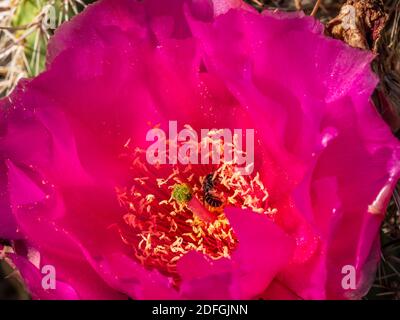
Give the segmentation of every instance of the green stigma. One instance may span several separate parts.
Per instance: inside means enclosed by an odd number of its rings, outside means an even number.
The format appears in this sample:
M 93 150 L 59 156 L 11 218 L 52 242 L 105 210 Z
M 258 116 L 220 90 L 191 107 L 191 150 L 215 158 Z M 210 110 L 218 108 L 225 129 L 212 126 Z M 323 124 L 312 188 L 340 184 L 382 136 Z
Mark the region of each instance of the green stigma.
M 173 188 L 172 195 L 173 198 L 179 203 L 184 204 L 188 202 L 192 199 L 192 193 L 191 189 L 188 185 L 183 183 L 184 184 L 175 184 Z

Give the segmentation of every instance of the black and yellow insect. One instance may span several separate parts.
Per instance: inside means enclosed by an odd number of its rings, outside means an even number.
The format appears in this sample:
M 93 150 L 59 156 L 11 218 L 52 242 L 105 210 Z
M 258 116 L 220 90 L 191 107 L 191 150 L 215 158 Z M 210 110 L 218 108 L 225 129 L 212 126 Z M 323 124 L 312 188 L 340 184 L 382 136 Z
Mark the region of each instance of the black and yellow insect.
M 202 189 L 203 187 L 204 202 L 206 203 L 210 206 L 214 208 L 218 208 L 222 206 L 223 205 L 223 201 L 215 194 L 215 187 L 218 182 L 218 177 L 216 177 L 214 173 L 209 173 L 205 178 L 203 182 Z

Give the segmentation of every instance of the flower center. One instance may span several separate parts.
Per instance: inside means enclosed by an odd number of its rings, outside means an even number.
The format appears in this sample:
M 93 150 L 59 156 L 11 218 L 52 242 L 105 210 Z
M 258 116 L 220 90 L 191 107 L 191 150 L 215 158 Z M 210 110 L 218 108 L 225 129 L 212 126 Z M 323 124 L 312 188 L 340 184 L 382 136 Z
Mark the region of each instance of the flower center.
M 116 189 L 120 203 L 126 211 L 120 230 L 121 238 L 132 249 L 132 253 L 136 260 L 148 269 L 155 269 L 172 278 L 175 284 L 179 285 L 179 277 L 176 269 L 177 263 L 181 257 L 190 251 L 200 252 L 210 259 L 230 258 L 238 242 L 234 231 L 224 213 L 224 208 L 228 206 L 250 209 L 260 214 L 273 215 L 277 209 L 271 209 L 268 205 L 268 193 L 261 180 L 258 172 L 252 175 L 243 175 L 233 162 L 222 162 L 218 164 L 200 165 L 150 165 L 146 162 L 145 151 L 136 148 L 132 153 L 132 167 L 133 173 L 132 184 L 126 187 Z

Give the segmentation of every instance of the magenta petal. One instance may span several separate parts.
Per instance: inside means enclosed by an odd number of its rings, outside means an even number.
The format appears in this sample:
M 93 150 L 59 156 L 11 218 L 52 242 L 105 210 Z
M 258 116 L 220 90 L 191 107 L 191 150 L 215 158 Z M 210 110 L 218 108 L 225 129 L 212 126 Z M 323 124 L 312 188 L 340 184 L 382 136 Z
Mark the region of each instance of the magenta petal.
M 263 292 L 260 296 L 261 299 L 270 300 L 298 300 L 302 298 L 300 297 L 294 293 L 291 289 L 281 283 L 279 280 L 275 279 L 276 280 L 272 281 L 268 287 L 265 292 Z
M 65 194 L 64 198 L 68 204 L 67 207 L 57 205 L 57 198 L 44 196 L 44 194 L 37 192 L 41 197 L 33 197 L 28 193 L 29 198 L 16 198 L 16 195 L 24 195 L 17 192 L 22 187 L 34 190 L 39 189 L 35 182 L 19 169 L 9 164 L 9 182 L 11 199 L 19 202 L 12 201 L 13 210 L 21 230 L 40 251 L 43 255 L 42 261 L 55 267 L 57 271 L 57 279 L 67 279 L 72 288 L 76 289 L 80 299 L 121 299 L 125 296 L 114 292 L 113 288 L 134 298 L 147 299 L 171 299 L 177 296 L 176 291 L 169 287 L 169 281 L 164 277 L 155 273 L 149 273 L 118 251 L 122 246 L 120 239 L 116 240 L 106 232 L 109 225 L 106 215 L 101 212 L 115 214 L 119 208 L 113 209 L 104 201 L 108 195 L 101 196 L 101 190 L 95 189 L 96 196 L 95 200 L 87 191 L 77 188 L 78 193 Z M 27 284 L 35 297 L 42 298 L 42 293 L 37 282 L 41 279 L 36 277 Z M 77 208 L 70 206 L 79 206 L 79 213 L 85 207 L 88 213 L 77 221 L 73 220 L 74 212 Z M 85 281 L 81 280 L 79 275 L 85 275 Z M 165 285 L 165 294 L 161 291 L 162 285 Z M 61 218 L 54 221 L 48 219 Z M 91 217 L 92 212 L 96 217 Z M 67 230 L 73 230 L 70 234 Z M 103 201 L 99 201 L 99 196 Z M 106 283 L 110 286 L 106 288 Z
M 8 168 L 9 190 L 11 198 L 10 201 L 13 205 L 18 206 L 35 203 L 45 200 L 46 195 L 42 190 L 19 169 L 9 160 L 7 163 Z M 20 190 L 25 190 L 25 192 L 20 192 Z
M 49 264 L 55 267 L 57 274 L 57 280 L 68 283 L 76 292 L 79 298 L 86 299 L 120 299 L 125 297 L 108 287 L 92 268 L 82 249 L 82 245 L 67 231 L 66 226 L 60 219 L 65 215 L 65 208 L 61 202 L 58 194 L 54 193 L 44 196 L 33 176 L 29 177 L 26 173 L 19 169 L 9 162 L 9 189 L 12 209 L 20 231 L 28 238 L 30 243 L 40 250 L 42 264 Z M 34 276 L 28 284 L 33 295 L 42 296 L 39 284 L 39 278 Z M 21 187 L 25 190 L 33 190 L 32 194 L 26 193 L 20 193 Z M 105 222 L 103 219 L 98 222 Z M 76 230 L 74 233 L 80 234 Z M 27 271 L 31 272 L 29 267 Z
M 239 243 L 238 247 L 233 253 L 231 259 L 221 259 L 217 261 L 208 261 L 202 254 L 191 252 L 185 255 L 178 263 L 178 271 L 182 279 L 181 294 L 183 298 L 192 299 L 250 299 L 262 294 L 269 284 L 286 265 L 292 257 L 294 242 L 267 217 L 248 210 L 226 208 L 226 214 L 238 238 Z
M 1 211 L 0 220 L 0 238 L 7 239 L 19 239 L 22 235 L 18 233 L 18 227 L 14 217 L 11 210 L 10 205 L 7 182 L 7 168 L 5 163 L 0 162 L 0 213 Z
M 134 299 L 148 300 L 153 299 L 165 300 L 178 299 L 178 294 L 171 284 L 169 279 L 155 271 L 148 271 L 127 256 L 121 253 L 114 252 L 95 257 L 91 256 L 89 252 L 83 249 L 86 257 L 93 267 L 109 286 L 120 292 L 121 292 Z
M 250 11 L 255 11 L 255 9 L 251 6 L 246 3 L 242 0 L 212 0 L 213 3 L 214 13 L 216 16 L 227 13 L 229 10 L 234 9 L 239 9 L 239 8 Z
M 237 273 L 240 298 L 245 299 L 251 298 L 262 292 L 274 278 L 288 263 L 292 257 L 294 245 L 293 240 L 287 235 L 266 216 L 255 213 L 250 210 L 245 210 L 230 208 L 226 208 L 226 214 L 238 238 L 239 242 L 238 248 L 233 254 L 232 259 L 234 262 Z
M 42 281 L 44 276 L 39 269 L 27 259 L 13 254 L 9 256 L 15 266 L 16 266 L 28 288 L 35 299 L 50 300 L 74 300 L 79 298 L 76 292 L 71 286 L 64 282 L 60 281 L 56 281 L 56 287 L 53 289 L 44 289 L 42 285 Z
M 238 290 L 237 281 L 233 269 L 232 261 L 225 259 L 221 259 L 217 261 L 208 261 L 202 254 L 195 252 L 189 252 L 180 259 L 177 265 L 178 272 L 182 279 L 182 283 L 180 287 L 180 297 L 184 299 L 205 299 L 210 300 L 233 299 L 239 299 L 240 295 Z

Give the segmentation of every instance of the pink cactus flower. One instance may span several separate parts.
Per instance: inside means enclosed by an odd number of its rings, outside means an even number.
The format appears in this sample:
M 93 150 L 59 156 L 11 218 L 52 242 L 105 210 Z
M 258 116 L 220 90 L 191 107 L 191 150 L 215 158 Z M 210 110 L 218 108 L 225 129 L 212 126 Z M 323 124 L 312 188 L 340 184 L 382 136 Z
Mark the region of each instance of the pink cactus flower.
M 390 196 L 399 177 L 400 145 L 372 105 L 370 98 L 378 80 L 369 67 L 374 54 L 349 47 L 342 42 L 324 37 L 321 23 L 300 13 L 258 12 L 240 0 L 144 0 L 100 0 L 57 30 L 49 45 L 46 71 L 34 79 L 23 80 L 12 94 L 0 102 L 0 238 L 12 240 L 14 252 L 5 254 L 19 270 L 34 299 L 280 299 L 358 299 L 369 290 L 379 259 L 379 230 Z M 159 165 L 148 163 L 145 152 L 150 144 L 146 136 L 152 128 L 168 132 L 171 121 L 176 121 L 179 130 L 226 129 L 254 130 L 254 164 L 250 174 L 241 174 L 231 162 L 191 164 L 175 161 Z M 55 286 L 43 286 L 43 269 L 47 265 L 55 268 Z M 346 270 L 354 270 L 355 286 L 343 286 Z M 201 156 L 197 148 L 191 156 Z

